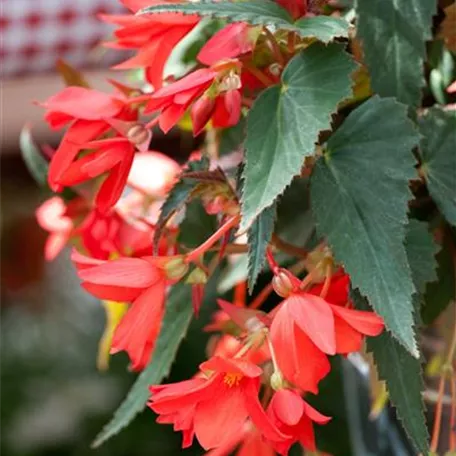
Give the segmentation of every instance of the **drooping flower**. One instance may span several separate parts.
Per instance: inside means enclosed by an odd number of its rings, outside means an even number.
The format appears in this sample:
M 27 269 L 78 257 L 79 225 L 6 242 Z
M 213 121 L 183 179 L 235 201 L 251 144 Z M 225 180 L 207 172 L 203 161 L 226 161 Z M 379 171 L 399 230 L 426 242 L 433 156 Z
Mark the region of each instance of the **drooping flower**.
M 115 330 L 111 347 L 111 353 L 126 351 L 130 358 L 133 370 L 141 370 L 150 361 L 163 318 L 167 284 L 169 280 L 165 270 L 166 262 L 162 257 L 124 258 L 110 261 L 96 261 L 73 251 L 72 259 L 78 270 L 78 274 L 82 281 L 82 286 L 97 298 L 120 302 L 132 302 L 131 306 Z
M 160 112 L 158 123 L 163 132 L 167 133 L 183 116 L 192 105 L 191 112 L 194 134 L 198 135 L 211 118 L 215 127 L 229 127 L 238 123 L 241 112 L 241 94 L 239 90 L 241 86 L 239 74 L 239 62 L 234 60 L 224 62 L 211 67 L 197 70 L 177 81 L 157 91 L 150 96 L 145 112 Z
M 277 442 L 269 442 L 272 447 L 281 455 L 287 455 L 290 448 L 295 442 L 299 442 L 305 450 L 312 451 L 316 451 L 315 437 L 313 426 L 313 422 L 324 425 L 329 422 L 331 418 L 323 415 L 308 404 L 302 398 L 296 391 L 289 389 L 280 389 L 275 392 L 267 409 L 267 413 L 272 422 L 285 434 L 291 436 L 287 441 Z
M 381 333 L 384 327 L 383 320 L 373 312 L 359 311 L 333 304 L 318 296 L 294 288 L 275 312 L 271 326 L 271 337 L 276 353 L 277 362 L 279 367 L 286 379 L 303 390 L 318 393 L 318 382 L 326 376 L 330 369 L 327 355 L 344 354 L 360 350 L 364 335 L 375 336 Z M 302 352 L 307 356 L 301 357 Z
M 197 15 L 185 15 L 178 13 L 164 13 L 155 15 L 100 15 L 104 21 L 120 26 L 114 35 L 117 41 L 105 44 L 110 48 L 119 49 L 132 49 L 137 51 L 136 55 L 122 63 L 115 66 L 114 69 L 126 69 L 143 68 L 147 79 L 156 90 L 162 86 L 164 67 L 173 49 L 195 26 L 200 21 Z M 123 0 L 124 4 L 134 13 L 148 6 L 166 3 L 166 1 L 148 0 Z
M 183 448 L 190 446 L 195 435 L 202 446 L 207 450 L 223 446 L 242 430 L 249 418 L 265 437 L 273 441 L 287 440 L 288 436 L 282 434 L 269 420 L 258 399 L 259 386 L 262 369 L 255 365 L 243 360 L 214 357 L 200 365 L 200 369 L 205 376 L 198 376 L 190 380 L 167 385 L 154 386 L 150 388 L 152 395 L 148 406 L 159 415 L 158 422 L 174 424 L 174 429 L 183 432 L 184 436 Z
M 229 24 L 217 32 L 207 41 L 198 54 L 197 58 L 199 62 L 208 66 L 213 65 L 222 60 L 236 58 L 253 50 L 257 38 L 261 30 L 259 27 L 253 27 L 246 23 L 239 22 L 237 23 Z
M 80 87 L 68 87 L 42 104 L 46 109 L 45 119 L 56 129 L 70 124 L 51 160 L 48 177 L 49 186 L 55 191 L 60 191 L 67 186 L 73 186 L 107 173 L 108 175 L 99 189 L 96 200 L 100 210 L 107 210 L 118 200 L 124 187 L 133 159 L 135 147 L 142 151 L 147 146 L 150 135 L 145 128 L 136 123 L 137 111 L 129 106 L 128 100 L 122 95 L 110 95 Z M 111 130 L 117 137 L 98 141 L 96 140 Z M 78 158 L 83 149 L 92 151 Z

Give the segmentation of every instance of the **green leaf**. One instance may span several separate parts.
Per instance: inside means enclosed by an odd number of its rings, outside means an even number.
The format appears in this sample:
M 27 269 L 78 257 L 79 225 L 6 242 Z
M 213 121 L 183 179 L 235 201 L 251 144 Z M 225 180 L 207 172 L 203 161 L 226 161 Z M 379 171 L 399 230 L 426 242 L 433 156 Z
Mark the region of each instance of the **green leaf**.
M 225 19 L 231 22 L 247 22 L 254 25 L 273 25 L 277 27 L 284 26 L 290 26 L 292 23 L 292 19 L 288 12 L 275 2 L 268 0 L 253 0 L 238 2 L 210 0 L 201 0 L 196 3 L 170 4 L 152 6 L 145 8 L 140 11 L 141 14 L 152 14 L 170 12 L 180 12 L 186 14 L 197 14 L 201 16 L 208 16 Z
M 350 75 L 356 66 L 352 59 L 343 51 L 343 45 L 337 44 L 324 45 L 320 43 L 315 43 L 293 58 L 284 71 L 281 85 L 272 87 L 266 90 L 258 97 L 249 113 L 247 121 L 246 162 L 243 175 L 244 187 L 242 206 L 243 219 L 241 229 L 247 228 L 264 209 L 270 206 L 291 182 L 294 175 L 299 174 L 305 157 L 314 153 L 319 133 L 330 128 L 331 114 L 336 110 L 338 103 L 351 95 L 351 83 Z
M 154 249 L 156 249 L 163 230 L 165 226 L 172 216 L 187 203 L 190 198 L 192 193 L 199 184 L 199 181 L 195 179 L 191 179 L 181 178 L 174 186 L 171 190 L 162 206 L 154 235 Z M 193 172 L 204 171 L 209 168 L 209 161 L 205 156 L 201 160 L 188 162 L 188 171 Z
M 115 413 L 113 418 L 103 429 L 91 446 L 97 448 L 128 425 L 145 407 L 149 396 L 149 385 L 159 384 L 169 373 L 178 349 L 188 329 L 192 317 L 193 311 L 191 304 L 191 287 L 184 284 L 177 284 L 172 288 L 167 300 L 166 311 L 161 330 L 151 362 L 138 377 L 125 399 Z
M 425 410 L 421 393 L 424 389 L 424 385 L 420 360 L 412 356 L 388 332 L 384 332 L 379 336 L 367 339 L 367 350 L 373 354 L 380 379 L 386 381 L 390 399 L 409 437 L 417 449 L 424 454 L 428 454 L 428 434 L 424 414 Z M 355 307 L 364 310 L 371 310 L 366 300 L 356 291 L 352 291 L 352 297 Z
M 258 277 L 261 272 L 265 262 L 266 256 L 266 250 L 274 230 L 276 215 L 276 204 L 274 204 L 263 211 L 251 226 L 247 233 L 249 249 L 248 254 L 248 272 L 249 270 L 248 283 L 250 292 L 252 292 Z
M 48 163 L 43 156 L 33 140 L 29 126 L 24 126 L 20 135 L 20 148 L 22 156 L 28 170 L 33 178 L 40 186 L 47 187 L 47 183 Z
M 353 286 L 369 299 L 374 308 L 384 319 L 387 327 L 412 354 L 418 357 L 413 328 L 413 312 L 412 295 L 415 290 L 404 244 L 407 218 L 407 202 L 412 196 L 408 186 L 409 179 L 415 176 L 412 148 L 418 143 L 419 137 L 412 123 L 407 117 L 406 108 L 393 100 L 374 97 L 352 112 L 341 126 L 330 138 L 323 158 L 317 161 L 311 179 L 311 201 L 319 233 L 327 238 L 337 260 L 342 263 L 351 277 Z
M 332 40 L 336 37 L 347 37 L 348 35 L 349 24 L 345 19 L 326 16 L 316 16 L 312 17 L 299 19 L 295 24 L 297 31 L 301 37 L 315 37 L 323 42 L 328 42 Z
M 434 240 L 428 229 L 428 224 L 417 220 L 411 219 L 407 227 L 405 243 L 409 265 L 410 265 L 412 278 L 417 291 L 421 294 L 425 292 L 427 283 L 436 281 L 438 277 L 436 273 L 437 263 L 435 256 L 440 249 Z
M 372 89 L 380 95 L 387 97 L 395 97 L 401 102 L 414 106 L 419 106 L 421 99 L 421 90 L 424 84 L 423 69 L 426 50 L 425 45 L 427 40 L 431 39 L 432 18 L 436 11 L 436 0 L 357 0 L 356 4 L 357 20 L 357 37 L 362 41 L 365 61 L 370 71 Z
M 456 117 L 437 108 L 430 110 L 420 123 L 420 130 L 423 136 L 421 147 L 422 160 L 423 162 L 421 168 L 424 174 L 430 194 L 449 223 L 456 227 Z
M 456 299 L 456 281 L 455 266 L 452 253 L 452 242 L 450 239 L 451 234 L 449 233 L 444 236 L 442 247 L 436 258 L 438 266 L 437 273 L 438 280 L 427 285 L 424 297 L 424 304 L 421 310 L 421 316 L 424 323 L 429 324 L 433 322 L 447 307 L 452 301 Z
M 288 11 L 275 2 L 268 0 L 228 1 L 209 0 L 201 0 L 197 2 L 189 3 L 155 5 L 142 9 L 139 14 L 154 14 L 174 12 L 179 12 L 185 14 L 196 14 L 202 16 L 208 16 L 216 18 L 222 18 L 230 22 L 246 22 L 253 25 L 271 25 L 278 29 L 285 29 L 294 31 L 303 37 L 315 37 L 325 42 L 330 41 L 336 37 L 347 37 L 349 24 L 345 19 L 325 16 L 320 16 L 300 19 L 294 23 Z

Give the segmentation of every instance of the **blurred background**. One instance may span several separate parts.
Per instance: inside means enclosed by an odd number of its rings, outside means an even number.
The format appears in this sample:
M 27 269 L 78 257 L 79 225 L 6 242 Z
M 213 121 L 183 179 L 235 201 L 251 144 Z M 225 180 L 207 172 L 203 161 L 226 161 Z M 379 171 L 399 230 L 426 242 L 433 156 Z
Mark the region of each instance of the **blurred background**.
M 165 456 L 202 454 L 199 448 L 180 451 L 180 436 L 173 433 L 170 426 L 158 426 L 151 411 L 144 412 L 127 429 L 98 449 L 92 451 L 90 444 L 126 394 L 136 376 L 127 371 L 127 360 L 123 353 L 112 358 L 109 373 L 99 373 L 96 368 L 97 345 L 105 324 L 104 312 L 99 302 L 81 290 L 67 251 L 52 263 L 46 263 L 42 255 L 46 234 L 38 225 L 34 216 L 35 208 L 49 196 L 37 187 L 23 163 L 18 146 L 20 132 L 25 123 L 30 123 L 36 143 L 56 146 L 59 138 L 50 132 L 42 120 L 42 109 L 32 104 L 33 100 L 44 100 L 65 86 L 55 69 L 57 60 L 62 59 L 82 71 L 93 87 L 103 90 L 109 67 L 126 56 L 95 46 L 110 37 L 110 28 L 97 19 L 99 13 L 119 14 L 124 11 L 118 0 L 0 0 L 1 66 L 1 313 L 1 452 L 6 456 L 161 455 Z M 370 421 L 369 381 L 365 363 L 354 360 L 336 363 L 334 376 L 322 385 L 319 406 L 322 412 L 335 416 L 334 422 L 319 434 L 319 442 L 325 450 L 336 455 L 409 455 L 413 453 L 391 410 L 385 409 L 376 421 Z M 200 330 L 210 316 L 211 308 L 206 306 L 200 319 L 195 322 L 180 351 L 170 379 L 180 380 L 193 374 L 196 365 L 203 360 L 207 335 Z M 192 138 L 172 135 L 165 138 L 155 137 L 152 147 L 182 161 L 195 147 Z M 440 319 L 441 329 L 430 331 L 425 340 L 425 349 L 432 355 L 443 349 L 440 336 L 452 314 L 451 309 Z M 429 378 L 428 405 L 430 423 L 433 415 L 432 397 L 436 381 Z M 449 406 L 445 406 L 443 420 L 449 423 Z M 135 75 L 113 74 L 118 80 Z

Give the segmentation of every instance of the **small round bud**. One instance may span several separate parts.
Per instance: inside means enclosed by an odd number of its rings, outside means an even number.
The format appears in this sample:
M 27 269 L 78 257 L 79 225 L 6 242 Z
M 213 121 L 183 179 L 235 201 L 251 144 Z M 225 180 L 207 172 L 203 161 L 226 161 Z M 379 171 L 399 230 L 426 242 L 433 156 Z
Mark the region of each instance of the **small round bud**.
M 285 386 L 285 382 L 283 377 L 281 373 L 277 371 L 274 371 L 270 378 L 270 384 L 272 388 L 276 391 L 284 388 Z
M 274 63 L 269 66 L 269 70 L 271 74 L 275 76 L 279 76 L 280 75 L 283 68 L 280 64 L 276 63 Z
M 174 258 L 166 263 L 164 268 L 166 272 L 168 279 L 173 280 L 179 280 L 187 273 L 189 266 L 182 258 Z
M 206 274 L 203 270 L 199 268 L 195 268 L 189 275 L 187 279 L 186 278 L 186 283 L 194 285 L 206 284 L 208 279 Z
M 145 126 L 140 124 L 136 124 L 129 129 L 127 133 L 127 138 L 132 144 L 137 145 L 141 144 L 147 141 L 149 137 L 149 132 Z
M 293 289 L 293 285 L 290 278 L 283 270 L 273 277 L 272 284 L 274 290 L 278 295 L 285 298 L 288 297 Z

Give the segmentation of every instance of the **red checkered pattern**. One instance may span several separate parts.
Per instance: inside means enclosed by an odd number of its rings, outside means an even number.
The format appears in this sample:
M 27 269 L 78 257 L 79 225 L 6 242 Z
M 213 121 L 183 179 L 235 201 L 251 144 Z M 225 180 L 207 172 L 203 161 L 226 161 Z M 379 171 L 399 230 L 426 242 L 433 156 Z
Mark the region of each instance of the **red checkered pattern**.
M 119 0 L 0 0 L 0 23 L 1 45 L 0 56 L 2 77 L 22 76 L 26 74 L 53 71 L 57 58 L 62 58 L 77 68 L 97 67 L 108 66 L 118 62 L 125 56 L 118 52 L 97 47 L 100 41 L 111 38 L 112 27 L 100 21 L 96 16 L 100 13 L 118 14 L 125 12 Z

